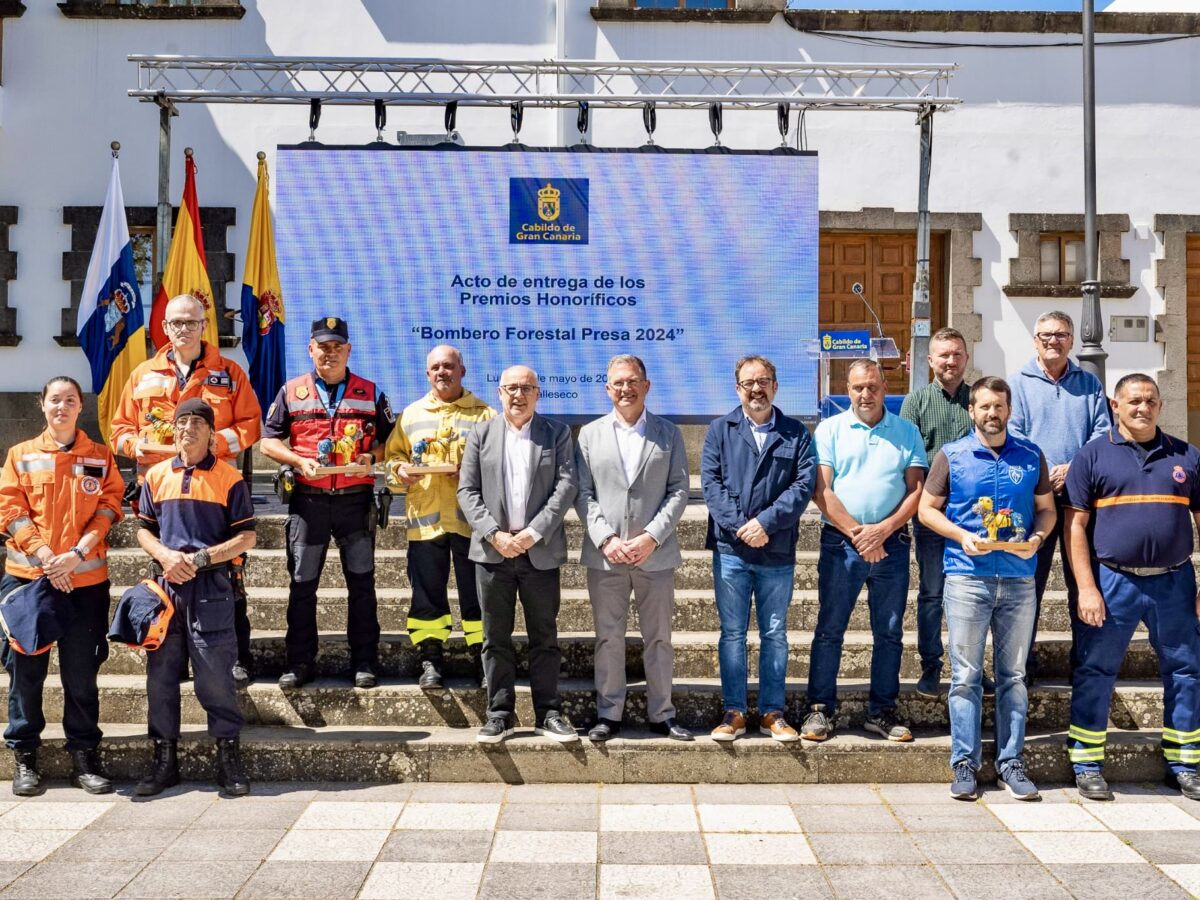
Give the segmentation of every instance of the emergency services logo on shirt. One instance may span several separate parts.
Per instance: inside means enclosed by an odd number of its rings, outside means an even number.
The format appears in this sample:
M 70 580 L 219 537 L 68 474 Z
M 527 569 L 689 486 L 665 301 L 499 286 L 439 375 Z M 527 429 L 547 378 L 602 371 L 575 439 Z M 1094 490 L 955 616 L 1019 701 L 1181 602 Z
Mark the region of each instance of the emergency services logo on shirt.
M 1018 467 L 1009 466 L 1008 473 L 1010 479 L 1014 485 L 1018 485 L 1022 482 L 1024 475 L 1024 471 Z
M 80 483 L 80 489 L 85 495 L 94 496 L 100 494 L 101 490 L 101 484 L 98 478 L 91 476 L 85 476 Z
M 1172 477 L 1175 482 L 1182 484 L 1186 482 L 1187 478 L 1185 471 L 1182 466 L 1177 465 L 1173 467 L 1172 473 Z

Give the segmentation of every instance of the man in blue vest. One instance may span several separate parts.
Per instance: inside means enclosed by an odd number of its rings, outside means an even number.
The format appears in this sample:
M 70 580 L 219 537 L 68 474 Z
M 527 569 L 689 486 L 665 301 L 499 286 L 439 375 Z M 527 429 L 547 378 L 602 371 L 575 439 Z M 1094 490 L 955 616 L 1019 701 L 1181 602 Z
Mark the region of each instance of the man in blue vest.
M 1080 795 L 1089 800 L 1113 799 L 1103 775 L 1109 710 L 1114 683 L 1136 627 L 1144 622 L 1158 658 L 1164 688 L 1162 745 L 1167 783 L 1188 798 L 1200 801 L 1200 606 L 1191 556 L 1193 521 L 1200 526 L 1200 450 L 1156 427 L 1162 404 L 1156 383 L 1146 374 L 1130 374 L 1118 380 L 1111 403 L 1118 427 L 1085 446 L 1072 462 L 1066 481 L 1068 553 L 1079 584 L 1078 621 L 1075 626 L 1076 666 L 1073 673 L 1068 749 Z
M 321 467 L 375 464 L 396 422 L 387 399 L 375 384 L 348 370 L 351 349 L 346 321 L 332 316 L 313 321 L 308 349 L 315 369 L 284 384 L 268 411 L 261 448 L 264 456 L 295 469 L 296 485 L 289 504 L 285 528 L 290 579 L 285 642 L 288 668 L 278 682 L 284 688 L 298 688 L 315 678 L 319 639 L 317 624 L 317 592 L 330 540 L 337 542 L 348 593 L 347 631 L 354 687 L 371 688 L 377 684 L 376 664 L 379 636 L 374 571 L 374 473 L 319 473 Z
M 1025 774 L 1023 752 L 1028 703 L 1024 671 L 1036 610 L 1035 581 L 1036 553 L 1055 523 L 1056 512 L 1046 459 L 1035 445 L 1007 432 L 1012 391 L 1001 378 L 985 377 L 973 383 L 968 407 L 974 432 L 947 444 L 934 457 L 919 505 L 920 522 L 946 539 L 943 561 L 946 576 L 943 594 L 952 667 L 949 709 L 951 732 L 952 797 L 970 801 L 977 797 L 977 774 L 982 764 L 982 677 L 988 630 L 992 630 L 996 671 L 996 764 L 1000 780 L 1017 800 L 1037 800 L 1038 790 Z M 979 545 L 991 532 L 1000 539 L 1026 543 L 1022 550 L 987 549 Z

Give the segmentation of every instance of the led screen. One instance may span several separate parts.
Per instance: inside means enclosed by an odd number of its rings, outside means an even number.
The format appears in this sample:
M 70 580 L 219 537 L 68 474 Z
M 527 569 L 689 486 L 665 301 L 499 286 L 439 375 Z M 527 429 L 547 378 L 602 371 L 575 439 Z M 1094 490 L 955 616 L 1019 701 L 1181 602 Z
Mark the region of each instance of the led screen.
M 338 315 L 349 321 L 352 370 L 382 385 L 397 410 L 428 391 L 423 362 L 430 348 L 444 342 L 462 349 L 468 371 L 466 385 L 495 405 L 499 375 L 509 364 L 529 364 L 543 379 L 539 412 L 579 421 L 612 409 L 603 387 L 607 360 L 617 353 L 633 353 L 645 360 L 652 385 L 649 408 L 680 421 L 703 421 L 727 412 L 737 404 L 732 367 L 739 356 L 752 353 L 768 356 L 780 371 L 777 405 L 792 416 L 817 413 L 817 366 L 808 353 L 817 335 L 817 158 L 809 153 L 578 152 L 523 149 L 353 148 L 279 147 L 276 178 L 277 247 L 290 337 L 286 358 L 289 377 L 312 368 L 303 341 L 312 319 Z

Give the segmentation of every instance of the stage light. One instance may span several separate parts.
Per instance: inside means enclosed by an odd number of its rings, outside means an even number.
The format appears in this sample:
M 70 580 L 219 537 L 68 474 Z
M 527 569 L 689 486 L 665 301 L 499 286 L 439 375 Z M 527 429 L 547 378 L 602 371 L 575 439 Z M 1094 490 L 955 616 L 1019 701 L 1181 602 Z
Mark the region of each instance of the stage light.
M 790 116 L 790 106 L 784 102 L 777 105 L 777 124 L 781 139 L 781 147 L 787 148 L 787 137 L 789 130 L 790 124 L 789 120 Z
M 654 102 L 648 102 L 643 105 L 642 116 L 643 122 L 647 135 L 647 145 L 654 146 L 654 139 L 653 135 L 656 128 L 656 108 Z
M 455 130 L 458 105 L 458 101 L 451 101 L 446 104 L 444 118 L 444 123 L 446 131 L 447 141 L 452 141 Z
M 316 139 L 315 132 L 319 125 L 321 114 L 321 99 L 315 98 L 310 101 L 310 109 L 309 120 L 310 132 L 308 140 L 315 143 Z
M 577 118 L 577 129 L 580 133 L 580 139 L 582 144 L 588 144 L 588 138 L 590 111 L 587 101 L 580 101 Z
M 721 147 L 720 136 L 723 126 L 723 118 L 722 105 L 719 103 L 712 103 L 709 107 L 709 124 L 714 136 L 714 146 Z
M 387 115 L 385 102 L 381 97 L 374 100 L 375 125 L 377 130 L 376 142 L 383 143 L 384 139 L 383 132 L 386 125 Z
M 519 143 L 519 134 L 523 124 L 524 110 L 523 104 L 519 102 L 515 102 L 510 105 L 510 122 L 513 133 L 513 138 L 512 143 Z

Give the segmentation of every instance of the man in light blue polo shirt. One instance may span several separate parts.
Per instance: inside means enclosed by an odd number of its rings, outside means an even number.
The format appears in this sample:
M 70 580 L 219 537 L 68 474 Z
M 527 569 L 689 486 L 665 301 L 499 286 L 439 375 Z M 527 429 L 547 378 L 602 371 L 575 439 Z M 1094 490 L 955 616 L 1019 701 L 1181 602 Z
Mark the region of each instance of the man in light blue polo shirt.
M 823 525 L 818 565 L 819 615 L 812 646 L 807 694 L 811 710 L 800 731 L 803 738 L 820 742 L 833 735 L 837 701 L 837 678 L 844 637 L 857 596 L 866 584 L 874 644 L 866 730 L 896 742 L 912 741 L 912 733 L 895 715 L 899 686 L 904 614 L 909 583 L 910 538 L 906 525 L 915 513 L 928 464 L 922 437 L 914 424 L 885 410 L 885 375 L 877 360 L 859 359 L 850 364 L 847 380 L 852 409 L 821 422 L 816 431 L 818 471 L 814 500 L 822 512 Z

